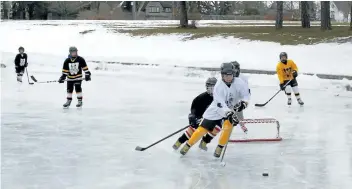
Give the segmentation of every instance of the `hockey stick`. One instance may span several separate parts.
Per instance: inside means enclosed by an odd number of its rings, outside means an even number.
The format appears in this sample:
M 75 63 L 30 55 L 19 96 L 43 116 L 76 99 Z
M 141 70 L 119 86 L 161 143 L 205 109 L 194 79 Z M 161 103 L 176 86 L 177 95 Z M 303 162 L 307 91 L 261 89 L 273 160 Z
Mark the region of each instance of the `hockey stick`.
M 30 76 L 33 81 L 37 83 L 49 83 L 58 82 L 58 80 L 44 81 L 41 82 L 39 81 L 32 75 L 33 76 Z M 79 79 L 65 80 L 63 81 L 80 81 L 83 80 L 81 81 L 85 80 L 83 78 L 79 78 Z
M 142 147 L 138 146 L 134 149 L 137 151 L 143 151 L 163 141 L 180 132 L 189 127 L 189 125 L 188 125 L 184 127 L 165 137 L 154 143 L 146 147 Z
M 280 90 L 276 92 L 277 93 L 273 95 L 268 101 L 263 104 L 255 104 L 255 106 L 260 107 L 262 107 L 269 103 L 274 97 L 282 91 L 281 88 Z M 289 80 L 284 86 L 285 87 L 293 80 Z
M 28 71 L 26 67 L 26 71 L 28 82 L 28 84 L 32 85 L 35 84 L 29 81 Z

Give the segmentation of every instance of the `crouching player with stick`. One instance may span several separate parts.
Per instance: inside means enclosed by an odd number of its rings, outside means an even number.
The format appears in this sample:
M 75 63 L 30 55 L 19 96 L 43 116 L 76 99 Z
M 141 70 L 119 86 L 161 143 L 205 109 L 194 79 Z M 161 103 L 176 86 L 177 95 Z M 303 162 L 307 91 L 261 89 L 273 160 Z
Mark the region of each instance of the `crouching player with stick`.
M 213 96 L 213 101 L 204 113 L 203 118 L 198 127 L 193 134 L 189 140 L 182 148 L 179 152 L 183 155 L 185 155 L 193 145 L 199 141 L 204 135 L 213 130 L 217 127 L 222 129 L 223 131 L 220 136 L 219 143 L 214 153 L 214 157 L 220 157 L 224 146 L 227 144 L 230 135 L 232 131 L 233 126 L 237 125 L 239 121 L 236 115 L 236 112 L 240 112 L 246 108 L 248 104 L 250 96 L 249 92 L 248 87 L 243 80 L 239 78 L 235 78 L 235 69 L 232 63 L 223 63 L 221 66 L 221 74 L 222 80 L 218 81 L 214 87 Z
M 201 120 L 203 114 L 209 105 L 212 103 L 213 99 L 213 90 L 217 80 L 215 77 L 212 77 L 207 79 L 206 84 L 206 92 L 204 92 L 198 95 L 192 102 L 191 108 L 191 112 L 188 116 L 189 122 L 190 125 L 182 136 L 178 138 L 178 139 L 172 147 L 176 150 L 185 142 L 191 137 L 193 133 L 198 127 L 198 125 Z M 209 138 L 209 132 L 205 137 Z M 199 147 L 202 148 L 201 144 Z

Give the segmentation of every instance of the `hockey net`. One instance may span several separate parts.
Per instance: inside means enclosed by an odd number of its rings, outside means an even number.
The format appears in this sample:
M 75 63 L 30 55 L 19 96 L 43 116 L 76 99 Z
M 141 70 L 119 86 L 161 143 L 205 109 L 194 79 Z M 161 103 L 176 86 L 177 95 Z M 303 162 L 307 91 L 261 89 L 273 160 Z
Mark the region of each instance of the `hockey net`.
M 233 129 L 229 142 L 262 142 L 281 141 L 282 139 L 280 136 L 280 126 L 279 122 L 275 119 L 271 118 L 265 118 L 261 119 L 244 119 L 239 123 L 243 125 L 248 129 L 247 134 L 243 132 L 243 129 L 239 126 L 237 126 Z

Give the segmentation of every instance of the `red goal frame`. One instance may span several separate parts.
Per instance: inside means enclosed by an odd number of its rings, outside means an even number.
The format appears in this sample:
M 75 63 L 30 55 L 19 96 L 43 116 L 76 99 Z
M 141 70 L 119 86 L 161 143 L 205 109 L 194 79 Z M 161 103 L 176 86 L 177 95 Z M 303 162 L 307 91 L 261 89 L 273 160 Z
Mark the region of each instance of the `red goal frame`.
M 280 138 L 280 125 L 279 121 L 273 118 L 263 118 L 261 119 L 244 119 L 239 123 L 245 123 L 243 124 L 250 123 L 250 124 L 257 123 L 276 123 L 277 127 L 277 133 L 276 138 L 272 138 L 256 139 L 230 139 L 229 142 L 234 142 L 232 143 L 241 142 L 272 142 L 281 141 L 283 140 L 281 136 Z

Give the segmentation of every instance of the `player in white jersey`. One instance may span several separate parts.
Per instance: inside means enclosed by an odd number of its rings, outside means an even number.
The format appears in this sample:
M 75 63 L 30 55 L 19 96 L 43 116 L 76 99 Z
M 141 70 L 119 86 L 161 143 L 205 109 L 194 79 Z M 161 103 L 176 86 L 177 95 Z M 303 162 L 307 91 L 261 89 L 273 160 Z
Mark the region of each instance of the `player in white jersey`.
M 202 139 L 199 145 L 199 148 L 206 151 L 207 149 L 207 144 L 211 142 L 214 137 L 221 131 L 221 128 L 218 126 L 216 126 L 213 131 L 207 133 Z M 235 70 L 234 71 L 234 76 L 241 79 L 246 83 L 248 88 L 249 88 L 248 83 L 248 78 L 242 74 L 241 75 L 240 64 L 236 61 L 232 61 L 234 62 L 229 62 L 233 64 Z M 244 123 L 240 123 L 236 126 L 240 126 L 243 131 L 243 132 L 247 134 L 248 130 L 245 125 Z M 241 112 L 236 112 L 236 114 L 239 120 L 240 121 L 244 119 L 243 112 L 244 111 L 239 111 Z M 249 95 L 250 93 L 250 88 L 249 90 Z
M 237 117 L 235 112 L 239 112 L 243 110 L 247 107 L 249 100 L 250 96 L 248 86 L 243 80 L 239 78 L 235 78 L 235 69 L 232 63 L 223 63 L 221 66 L 221 78 L 216 84 L 213 91 L 213 101 L 204 113 L 203 118 L 198 127 L 193 134 L 180 151 L 181 155 L 185 155 L 193 145 L 199 141 L 204 135 L 210 131 L 213 131 L 215 127 L 223 128 L 223 132 L 221 134 L 218 145 L 215 151 L 214 156 L 219 158 L 223 148 L 227 143 L 232 130 L 233 126 L 238 124 L 239 120 Z

